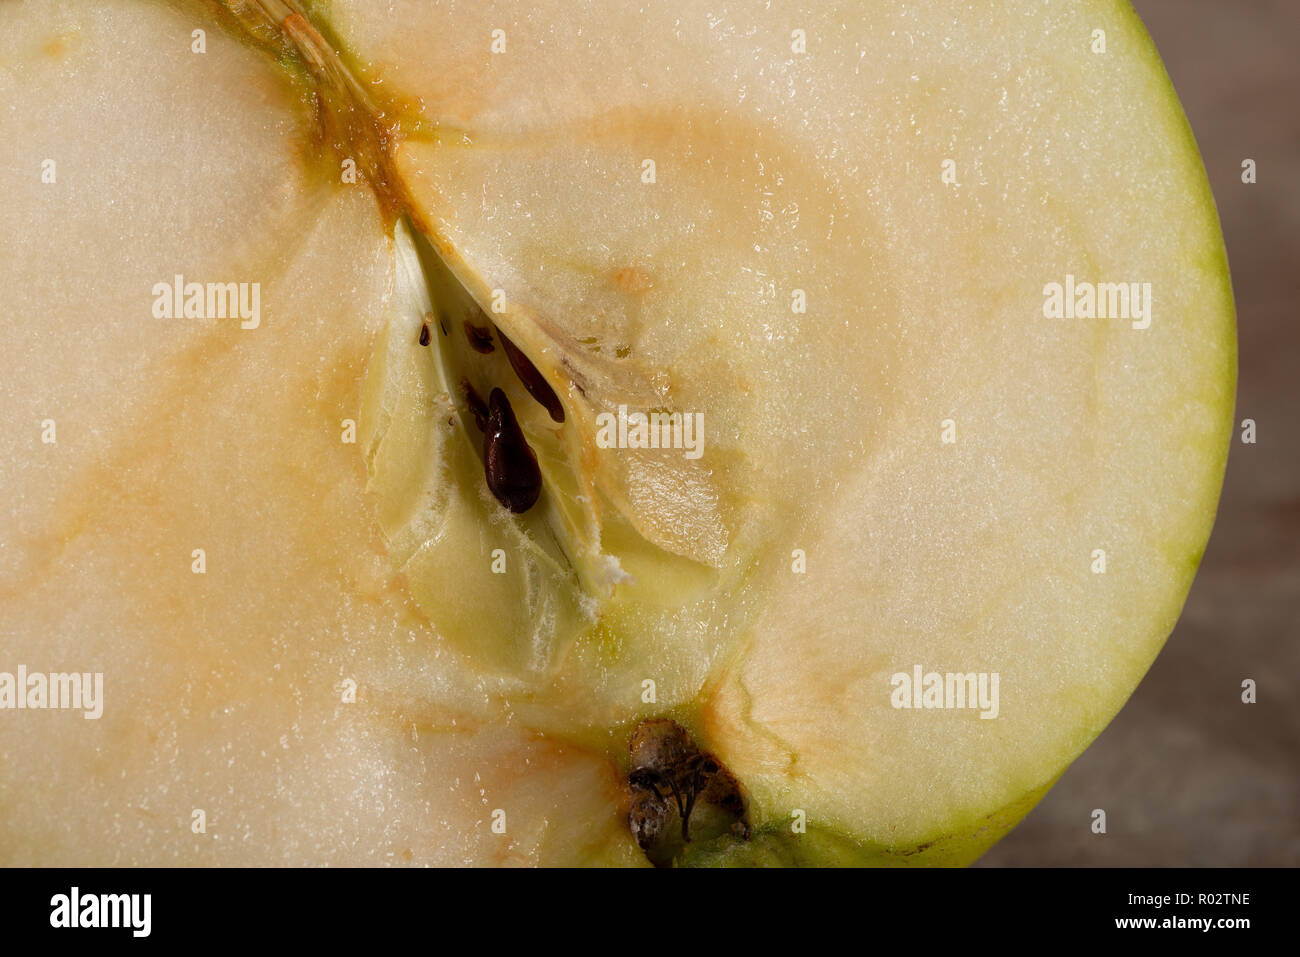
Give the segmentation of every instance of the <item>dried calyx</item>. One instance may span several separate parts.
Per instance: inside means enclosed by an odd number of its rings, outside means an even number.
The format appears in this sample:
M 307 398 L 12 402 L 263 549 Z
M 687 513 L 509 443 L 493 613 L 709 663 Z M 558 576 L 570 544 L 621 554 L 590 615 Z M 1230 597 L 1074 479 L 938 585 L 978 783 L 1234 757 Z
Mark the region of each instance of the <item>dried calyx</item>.
M 738 840 L 749 840 L 750 832 L 744 795 L 736 779 L 715 756 L 700 749 L 682 726 L 670 719 L 649 719 L 638 724 L 629 742 L 630 770 L 627 778 L 632 798 L 628 825 L 646 857 L 657 866 L 670 866 L 692 840 L 705 841 L 728 835 Z

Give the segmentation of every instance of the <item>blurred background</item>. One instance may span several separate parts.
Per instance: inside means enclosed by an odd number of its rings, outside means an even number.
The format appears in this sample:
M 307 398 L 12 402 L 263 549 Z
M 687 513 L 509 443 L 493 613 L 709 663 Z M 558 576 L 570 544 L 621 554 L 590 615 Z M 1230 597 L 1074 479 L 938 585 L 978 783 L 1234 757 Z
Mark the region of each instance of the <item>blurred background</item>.
M 1164 866 L 1292 866 L 1300 864 L 1300 507 L 1300 321 L 1300 55 L 1300 3 L 1295 0 L 1134 0 L 1172 79 L 1199 144 L 1223 225 L 1236 299 L 1240 348 L 1236 430 L 1216 526 L 1180 622 L 1156 663 L 1123 711 L 1023 823 L 984 857 L 979 866 L 1036 865 Z M 1242 445 L 1240 423 L 1247 417 L 1257 422 L 1257 445 Z M 1241 183 L 1241 162 L 1247 157 L 1257 161 L 1257 184 Z M 1241 681 L 1257 681 L 1258 704 L 1241 704 Z M 1107 811 L 1107 834 L 1089 830 L 1094 807 Z

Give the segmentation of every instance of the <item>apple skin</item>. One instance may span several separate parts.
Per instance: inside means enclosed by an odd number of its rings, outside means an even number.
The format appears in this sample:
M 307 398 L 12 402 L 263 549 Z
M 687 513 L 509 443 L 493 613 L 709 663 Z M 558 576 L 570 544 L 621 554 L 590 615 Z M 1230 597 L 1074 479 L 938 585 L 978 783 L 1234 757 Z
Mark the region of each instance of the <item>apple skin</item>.
M 965 867 L 973 863 L 1018 823 L 1056 783 L 1055 779 L 1013 804 L 987 815 L 982 819 L 915 846 L 899 847 L 865 845 L 830 829 L 808 824 L 806 832 L 795 834 L 789 824 L 776 822 L 753 835 L 749 843 L 720 838 L 712 843 L 693 844 L 677 863 L 683 867 Z

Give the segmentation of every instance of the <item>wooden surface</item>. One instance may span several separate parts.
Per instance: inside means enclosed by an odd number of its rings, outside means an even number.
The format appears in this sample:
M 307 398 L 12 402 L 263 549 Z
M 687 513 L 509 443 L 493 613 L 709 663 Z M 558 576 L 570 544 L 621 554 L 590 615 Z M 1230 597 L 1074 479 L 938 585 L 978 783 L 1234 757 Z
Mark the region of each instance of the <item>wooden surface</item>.
M 1134 4 L 1157 44 L 1197 137 L 1222 219 L 1237 302 L 1240 348 L 1237 422 L 1252 417 L 1259 427 L 1256 446 L 1234 441 L 1216 527 L 1179 624 L 1157 662 L 1124 710 L 1027 819 L 983 859 L 981 865 L 1235 866 L 1300 864 L 1300 441 L 1300 324 L 1296 306 L 1300 290 L 1300 55 L 1300 5 L 1293 0 L 1136 0 Z M 1242 705 L 1240 683 L 1249 676 L 1258 682 L 1258 704 Z M 1258 184 L 1241 184 L 1241 161 L 1248 157 L 1257 161 Z M 1107 834 L 1092 834 L 1089 824 L 1094 807 L 1107 811 Z

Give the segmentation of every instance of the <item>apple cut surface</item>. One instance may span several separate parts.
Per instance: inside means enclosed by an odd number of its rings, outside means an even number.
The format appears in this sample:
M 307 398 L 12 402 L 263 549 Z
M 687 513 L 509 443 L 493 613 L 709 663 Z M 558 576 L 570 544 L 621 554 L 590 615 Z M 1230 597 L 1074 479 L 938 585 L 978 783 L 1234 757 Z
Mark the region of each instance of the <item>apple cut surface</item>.
M 0 484 L 10 502 L 0 539 L 0 670 L 104 672 L 104 709 L 98 721 L 56 711 L 0 711 L 0 858 L 7 864 L 495 863 L 639 858 L 618 812 L 623 787 L 609 761 L 504 722 L 467 721 L 432 650 L 417 644 L 424 627 L 392 578 L 356 444 L 342 444 L 343 419 L 357 419 L 363 377 L 395 284 L 392 239 L 374 194 L 315 175 L 315 137 L 295 82 L 206 17 L 147 2 L 7 5 L 0 15 L 0 86 L 8 106 L 0 123 L 0 165 L 9 177 L 0 216 L 0 286 L 5 292 L 4 418 Z M 151 289 L 179 272 L 188 281 L 261 282 L 261 324 L 242 330 L 238 321 L 153 318 Z M 47 156 L 56 159 L 56 183 L 29 186 Z M 507 809 L 505 839 L 491 830 L 491 811 Z M 191 30 L 206 29 L 206 54 L 191 54 Z M 54 419 L 58 444 L 41 445 L 41 422 Z M 357 704 L 342 704 L 340 684 L 358 682 Z M 205 574 L 193 573 L 194 549 L 204 551 Z
M 0 38 L 0 165 L 8 171 L 0 259 L 8 337 L 1 481 L 14 506 L 0 537 L 0 666 L 106 672 L 105 717 L 33 712 L 0 720 L 0 843 L 8 863 L 220 862 L 646 863 L 629 829 L 629 740 L 641 720 L 671 716 L 741 784 L 751 833 L 699 837 L 681 863 L 966 863 L 1013 826 L 1124 704 L 1174 625 L 1211 529 L 1226 456 L 1235 380 L 1234 310 L 1217 219 L 1194 142 L 1155 50 L 1127 3 L 1009 4 L 978 18 L 960 3 L 823 3 L 815 10 L 606 2 L 509 5 L 333 0 L 294 8 L 268 0 L 231 15 L 177 4 L 8 5 Z M 481 436 L 467 395 L 506 397 L 539 461 L 541 499 L 520 515 L 503 508 L 484 485 Z M 261 323 L 153 318 L 150 289 L 178 274 L 196 281 L 261 282 Z M 998 675 L 997 711 L 898 708 L 892 676 L 922 671 Z M 624 410 L 700 416 L 701 451 L 602 447 L 599 417 Z M 1149 317 L 1046 318 L 1047 284 L 1150 283 Z M 508 338 L 557 395 L 563 421 L 530 395 L 511 364 Z M 465 338 L 466 322 L 492 333 L 486 355 Z M 361 162 L 361 182 L 339 182 L 347 158 Z M 191 833 L 192 809 L 206 809 L 210 834 Z M 57 421 L 58 444 L 41 443 L 42 420 Z M 57 182 L 38 182 L 44 159 L 57 161 Z

